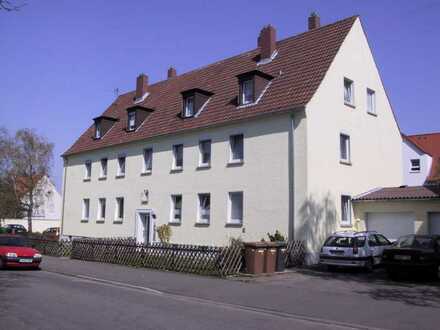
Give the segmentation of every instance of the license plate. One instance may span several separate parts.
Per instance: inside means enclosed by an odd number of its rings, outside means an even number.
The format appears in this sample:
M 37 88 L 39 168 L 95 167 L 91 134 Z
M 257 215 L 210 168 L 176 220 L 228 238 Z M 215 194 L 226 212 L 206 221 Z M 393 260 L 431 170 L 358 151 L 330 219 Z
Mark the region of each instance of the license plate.
M 340 250 L 330 250 L 330 253 L 340 255 L 344 254 L 344 251 Z
M 407 255 L 395 255 L 394 258 L 396 260 L 401 260 L 405 261 L 406 260 L 411 260 L 411 256 Z
M 32 263 L 33 261 L 33 259 L 19 259 L 19 262 L 22 263 Z

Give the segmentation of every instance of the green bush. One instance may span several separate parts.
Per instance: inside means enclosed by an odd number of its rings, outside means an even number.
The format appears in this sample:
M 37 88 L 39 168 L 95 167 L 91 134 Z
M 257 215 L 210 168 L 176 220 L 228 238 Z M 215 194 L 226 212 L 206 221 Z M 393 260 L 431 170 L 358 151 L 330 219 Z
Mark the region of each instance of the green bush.
M 163 224 L 165 225 L 158 226 L 156 229 L 159 238 L 162 243 L 169 243 L 170 239 L 171 239 L 172 231 L 171 226 L 168 224 Z
M 6 228 L 2 227 L 0 227 L 0 234 L 2 234 L 7 233 L 7 232 Z
M 244 246 L 244 245 L 243 241 L 241 237 L 233 238 L 235 237 L 230 237 L 229 242 L 229 246 L 232 247 L 238 247 L 243 248 Z
M 269 233 L 267 233 L 268 237 L 271 242 L 284 241 L 285 241 L 285 238 L 277 229 L 273 235 L 272 235 Z

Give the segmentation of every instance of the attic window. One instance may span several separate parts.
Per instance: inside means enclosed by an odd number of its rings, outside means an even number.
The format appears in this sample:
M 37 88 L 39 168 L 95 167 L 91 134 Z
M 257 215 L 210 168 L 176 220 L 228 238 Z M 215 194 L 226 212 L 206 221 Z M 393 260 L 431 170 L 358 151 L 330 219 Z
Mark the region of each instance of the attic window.
M 136 129 L 136 113 L 135 111 L 131 111 L 129 112 L 128 113 L 128 120 L 127 129 L 130 131 L 132 131 Z
M 244 73 L 237 76 L 239 83 L 239 89 L 238 106 L 246 106 L 258 103 L 261 98 L 269 86 L 273 76 L 257 70 L 254 70 L 249 72 Z
M 96 123 L 95 126 L 95 137 L 96 139 L 100 139 L 101 137 L 101 128 L 100 123 Z
M 105 116 L 102 116 L 94 118 L 95 127 L 95 131 L 93 137 L 95 139 L 100 139 L 111 129 L 114 124 L 118 119 L 111 117 Z
M 183 118 L 189 118 L 197 116 L 205 107 L 209 99 L 213 94 L 213 93 L 200 89 L 196 88 L 194 89 L 188 90 L 181 93 L 183 98 L 183 106 L 182 111 L 180 116 Z
M 155 110 L 138 105 L 134 105 L 134 106 L 128 108 L 127 111 L 127 124 L 126 131 L 128 132 L 132 132 L 136 130 L 139 126 L 141 126 L 149 114 L 150 114 Z

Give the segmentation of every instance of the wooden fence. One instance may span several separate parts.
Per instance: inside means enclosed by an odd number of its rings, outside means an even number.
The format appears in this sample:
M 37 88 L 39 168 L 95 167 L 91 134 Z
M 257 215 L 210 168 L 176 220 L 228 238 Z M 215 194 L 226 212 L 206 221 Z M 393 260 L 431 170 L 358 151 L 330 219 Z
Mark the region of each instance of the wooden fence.
M 158 269 L 207 275 L 224 276 L 237 274 L 241 268 L 242 262 L 242 255 L 240 246 L 232 247 L 221 247 L 173 244 L 154 243 L 147 245 L 137 244 L 131 240 L 123 239 L 75 239 L 72 243 L 72 251 L 71 258 L 85 260 Z
M 303 241 L 287 241 L 287 246 L 285 258 L 285 266 L 288 267 L 301 266 L 304 264 L 305 258 L 305 253 L 306 251 L 305 246 Z
M 41 238 L 31 237 L 27 238 L 28 245 L 36 249 L 41 253 L 45 255 L 55 256 L 60 257 L 68 257 L 71 255 L 72 245 L 72 241 L 68 241 L 53 239 Z

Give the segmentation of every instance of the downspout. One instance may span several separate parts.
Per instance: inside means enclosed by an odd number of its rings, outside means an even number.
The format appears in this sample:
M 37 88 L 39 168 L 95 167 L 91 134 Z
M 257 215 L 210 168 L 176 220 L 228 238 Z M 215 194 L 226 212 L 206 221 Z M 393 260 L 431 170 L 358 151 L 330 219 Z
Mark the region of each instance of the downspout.
M 294 211 L 295 213 L 294 196 L 294 138 L 294 134 L 295 120 L 293 112 L 290 116 L 290 121 L 288 137 L 288 180 L 289 198 L 288 221 L 288 240 L 294 240 L 294 229 L 295 223 L 294 225 L 295 218 Z
M 65 201 L 66 181 L 67 166 L 66 166 L 68 163 L 67 157 L 63 157 L 63 178 L 62 197 L 62 201 L 61 220 L 61 224 L 60 237 L 62 237 L 64 233 L 64 215 Z

